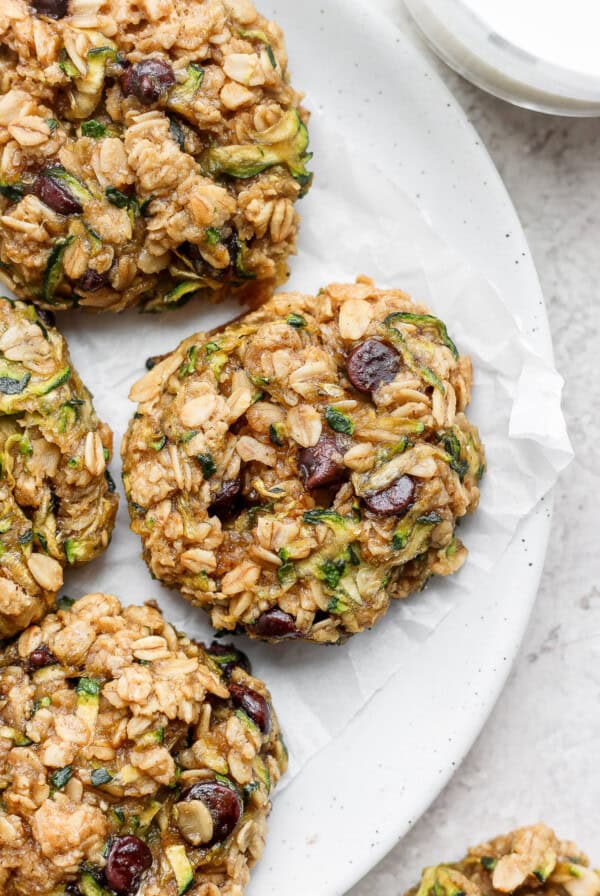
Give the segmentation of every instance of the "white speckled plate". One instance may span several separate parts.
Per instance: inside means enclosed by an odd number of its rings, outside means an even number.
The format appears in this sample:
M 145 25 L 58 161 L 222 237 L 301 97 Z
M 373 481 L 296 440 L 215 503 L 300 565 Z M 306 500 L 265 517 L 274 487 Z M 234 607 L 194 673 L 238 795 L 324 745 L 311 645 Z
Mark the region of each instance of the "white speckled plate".
M 521 526 L 482 594 L 462 601 L 418 650 L 408 656 L 403 670 L 384 687 L 332 745 L 319 753 L 276 800 L 265 855 L 255 872 L 248 896 L 340 896 L 379 861 L 433 801 L 471 746 L 501 690 L 520 643 L 537 590 L 549 532 L 551 508 L 548 498 Z M 426 59 L 385 19 L 359 0 L 283 0 L 260 4 L 265 13 L 277 18 L 286 31 L 294 80 L 307 91 L 307 105 L 334 119 L 347 138 L 361 145 L 424 210 L 435 230 L 500 290 L 536 350 L 550 361 L 552 350 L 544 304 L 534 266 L 517 216 L 498 174 L 473 129 Z

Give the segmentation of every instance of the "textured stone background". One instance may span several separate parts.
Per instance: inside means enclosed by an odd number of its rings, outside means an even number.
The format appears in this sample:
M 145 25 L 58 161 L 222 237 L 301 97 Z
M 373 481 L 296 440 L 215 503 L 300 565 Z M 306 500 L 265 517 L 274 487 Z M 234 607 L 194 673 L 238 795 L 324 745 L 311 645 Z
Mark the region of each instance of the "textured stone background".
M 461 855 L 467 845 L 516 825 L 543 819 L 577 842 L 600 862 L 600 775 L 598 768 L 600 744 L 600 119 L 580 120 L 541 115 L 513 107 L 474 88 L 436 61 L 435 65 L 483 139 L 509 190 L 526 232 L 548 306 L 558 368 L 566 380 L 564 407 L 577 458 L 556 486 L 553 531 L 538 600 L 515 667 L 488 724 L 445 791 L 401 843 L 347 896 L 397 896 L 416 879 L 422 866 Z M 404 28 L 409 27 L 400 0 L 371 0 Z

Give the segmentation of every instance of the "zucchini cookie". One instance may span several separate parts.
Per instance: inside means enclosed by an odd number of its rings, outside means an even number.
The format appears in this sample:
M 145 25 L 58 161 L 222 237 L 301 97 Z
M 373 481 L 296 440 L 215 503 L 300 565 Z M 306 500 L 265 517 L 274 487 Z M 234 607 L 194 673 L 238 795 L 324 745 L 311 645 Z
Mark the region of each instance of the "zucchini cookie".
M 460 862 L 440 865 L 424 869 L 420 885 L 409 891 L 405 896 L 459 896 L 496 896 L 515 893 L 545 896 L 598 896 L 600 892 L 600 874 L 588 867 L 588 859 L 572 842 L 562 841 L 544 823 L 528 827 L 524 827 L 469 850 L 468 855 Z
M 53 326 L 48 316 L 29 305 L 0 298 L 0 639 L 10 636 L 37 620 L 49 609 L 63 583 L 63 567 L 89 562 L 108 546 L 119 501 L 106 466 L 112 452 L 112 431 L 96 417 L 90 394 L 72 366 L 65 340 Z
M 463 413 L 470 399 L 472 373 L 470 359 L 460 356 L 443 323 L 399 290 L 379 290 L 365 278 L 352 285 L 331 285 L 316 297 L 283 293 L 215 335 L 195 334 L 154 367 L 131 390 L 130 399 L 140 402 L 122 446 L 124 481 L 134 530 L 142 537 L 145 558 L 154 576 L 207 610 L 216 629 L 246 631 L 250 636 L 271 640 L 299 637 L 318 642 L 336 642 L 373 625 L 387 610 L 392 598 L 402 598 L 423 587 L 432 574 L 447 575 L 461 567 L 467 552 L 455 534 L 457 520 L 477 507 L 484 457 L 478 434 Z
M 256 305 L 288 276 L 287 257 L 295 251 L 298 219 L 294 203 L 310 186 L 307 115 L 290 83 L 284 37 L 278 25 L 259 15 L 250 0 L 5 0 L 0 11 L 0 275 L 14 291 L 44 307 L 119 311 L 134 304 L 155 312 L 199 297 L 213 302 L 231 294 Z
M 247 658 L 233 648 L 205 648 L 173 629 L 152 605 L 123 608 L 114 596 L 92 593 L 46 617 L 40 625 L 30 627 L 0 655 L 0 773 L 3 785 L 0 813 L 0 888 L 3 896 L 157 896 L 241 896 L 249 877 L 249 868 L 261 857 L 272 790 L 288 760 L 266 686 L 250 674 Z

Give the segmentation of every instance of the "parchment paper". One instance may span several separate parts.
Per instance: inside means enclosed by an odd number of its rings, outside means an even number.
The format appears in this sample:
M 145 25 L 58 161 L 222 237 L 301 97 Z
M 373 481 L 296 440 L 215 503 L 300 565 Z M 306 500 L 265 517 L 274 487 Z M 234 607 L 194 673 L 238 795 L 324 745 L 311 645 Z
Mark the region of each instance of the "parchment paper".
M 445 321 L 460 350 L 473 358 L 475 378 L 470 416 L 481 429 L 489 461 L 479 511 L 459 528 L 471 555 L 462 571 L 450 579 L 432 583 L 421 596 L 396 604 L 374 630 L 357 636 L 343 647 L 321 647 L 303 644 L 261 645 L 239 638 L 239 645 L 251 656 L 255 670 L 271 687 L 290 751 L 290 770 L 282 786 L 300 772 L 305 763 L 346 726 L 398 668 L 404 645 L 424 640 L 467 592 L 481 588 L 521 521 L 551 487 L 572 454 L 560 407 L 562 380 L 556 371 L 530 349 L 515 320 L 493 287 L 438 237 L 409 198 L 360 152 L 349 152 L 341 135 L 318 115 L 312 117 L 312 139 L 318 149 L 315 186 L 300 208 L 303 216 L 299 257 L 293 261 L 290 288 L 313 292 L 326 282 L 351 280 L 359 273 L 369 274 L 382 286 L 398 286 L 429 305 Z M 130 313 L 120 316 L 60 315 L 59 324 L 68 337 L 74 361 L 95 395 L 97 411 L 114 429 L 116 456 L 112 464 L 113 477 L 120 484 L 119 443 L 134 408 L 126 399 L 130 384 L 142 374 L 146 356 L 167 351 L 192 332 L 208 329 L 239 313 L 238 305 L 217 308 L 193 306 L 159 316 Z M 65 591 L 74 597 L 100 590 L 115 593 L 126 604 L 155 598 L 175 625 L 200 638 L 212 638 L 204 614 L 153 581 L 140 557 L 140 543 L 128 529 L 128 514 L 123 497 L 112 543 L 104 558 L 66 577 Z

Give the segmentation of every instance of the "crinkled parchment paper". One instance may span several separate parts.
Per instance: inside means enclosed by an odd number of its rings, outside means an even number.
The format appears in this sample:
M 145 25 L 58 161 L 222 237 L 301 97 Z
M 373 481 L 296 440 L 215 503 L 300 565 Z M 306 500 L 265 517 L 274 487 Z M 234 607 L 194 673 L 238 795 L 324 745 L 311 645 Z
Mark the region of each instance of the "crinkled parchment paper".
M 394 606 L 372 631 L 357 636 L 343 647 L 326 647 L 289 643 L 273 647 L 239 640 L 254 662 L 255 672 L 269 682 L 292 755 L 288 783 L 311 757 L 340 732 L 399 667 L 404 647 L 427 637 L 468 591 L 482 588 L 520 522 L 552 486 L 572 455 L 560 407 L 562 381 L 556 371 L 530 349 L 517 323 L 493 287 L 437 237 L 410 199 L 360 152 L 349 153 L 342 137 L 319 116 L 314 116 L 312 130 L 317 152 L 315 186 L 301 207 L 303 223 L 299 258 L 294 260 L 291 287 L 313 292 L 326 282 L 352 279 L 361 272 L 372 276 L 380 286 L 398 286 L 429 305 L 446 323 L 461 352 L 471 354 L 476 372 L 470 416 L 479 425 L 487 451 L 489 471 L 484 479 L 480 510 L 459 529 L 471 555 L 462 571 L 451 579 L 432 582 L 422 595 Z M 73 358 L 95 395 L 97 410 L 114 428 L 116 456 L 111 468 L 116 481 L 120 482 L 119 446 L 133 408 L 126 398 L 131 383 L 143 373 L 145 357 L 167 351 L 192 332 L 210 328 L 239 313 L 236 305 L 218 308 L 193 306 L 160 316 L 130 313 L 120 316 L 61 315 L 59 322 L 69 339 Z M 129 532 L 127 510 L 123 498 L 112 543 L 104 558 L 66 577 L 66 590 L 72 597 L 99 590 L 115 593 L 125 603 L 157 599 L 172 623 L 197 637 L 211 638 L 203 613 L 151 579 L 140 557 L 140 542 Z

